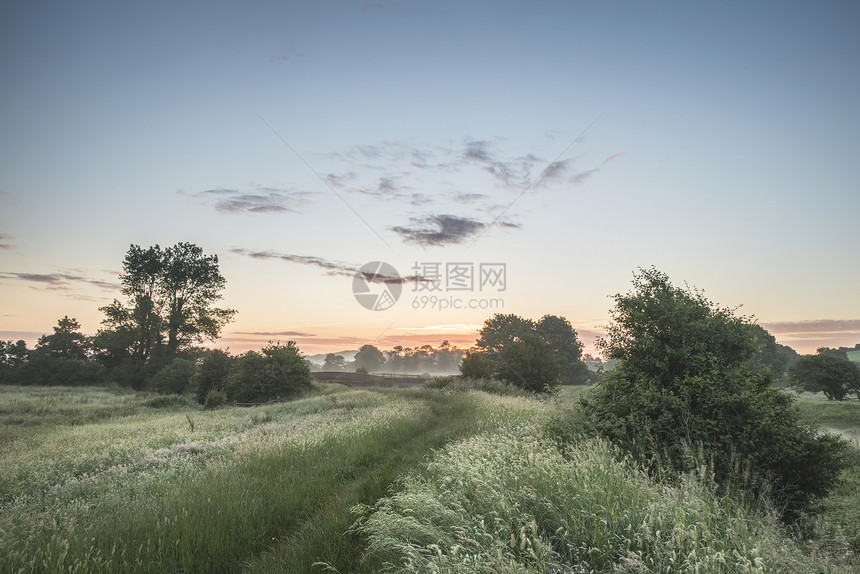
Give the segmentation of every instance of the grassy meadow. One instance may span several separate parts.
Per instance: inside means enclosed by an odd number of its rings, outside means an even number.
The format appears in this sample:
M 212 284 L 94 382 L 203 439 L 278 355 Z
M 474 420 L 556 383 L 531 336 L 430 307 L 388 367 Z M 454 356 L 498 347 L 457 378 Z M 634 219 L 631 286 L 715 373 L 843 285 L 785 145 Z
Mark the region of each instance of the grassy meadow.
M 564 389 L 555 397 L 541 399 L 434 389 L 356 389 L 322 385 L 311 396 L 290 402 L 251 408 L 229 407 L 207 411 L 184 399 L 102 388 L 0 387 L 0 572 L 13 572 L 479 572 L 856 572 L 860 550 L 860 466 L 846 471 L 842 487 L 822 503 L 821 513 L 787 530 L 767 508 L 748 508 L 729 496 L 713 494 L 706 467 L 676 484 L 658 484 L 595 438 L 561 446 L 552 437 L 550 421 L 566 413 L 581 389 Z M 798 403 L 805 416 L 858 442 L 860 402 L 836 403 L 803 395 Z

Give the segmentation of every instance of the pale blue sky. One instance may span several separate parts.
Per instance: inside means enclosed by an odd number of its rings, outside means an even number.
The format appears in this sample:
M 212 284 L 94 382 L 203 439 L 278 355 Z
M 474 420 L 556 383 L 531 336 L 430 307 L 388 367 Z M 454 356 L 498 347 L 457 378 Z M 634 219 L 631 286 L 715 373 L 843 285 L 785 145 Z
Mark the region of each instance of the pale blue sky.
M 94 333 L 129 244 L 193 242 L 218 255 L 227 281 L 226 303 L 240 311 L 223 342 L 240 351 L 268 338 L 295 338 L 307 352 L 441 339 L 466 341 L 491 311 L 414 309 L 416 293 L 408 285 L 395 308 L 367 312 L 353 298 L 349 273 L 326 275 L 376 260 L 389 261 L 405 276 L 416 262 L 506 262 L 508 278 L 503 310 L 535 318 L 548 313 L 565 315 L 588 341 L 606 321 L 610 294 L 628 289 L 633 269 L 655 265 L 678 282 L 702 287 L 712 299 L 754 315 L 782 341 L 808 352 L 817 346 L 860 343 L 858 239 L 860 130 L 859 4 L 851 2 L 399 2 L 4 2 L 0 15 L 0 338 L 47 332 L 63 314 L 76 317 Z

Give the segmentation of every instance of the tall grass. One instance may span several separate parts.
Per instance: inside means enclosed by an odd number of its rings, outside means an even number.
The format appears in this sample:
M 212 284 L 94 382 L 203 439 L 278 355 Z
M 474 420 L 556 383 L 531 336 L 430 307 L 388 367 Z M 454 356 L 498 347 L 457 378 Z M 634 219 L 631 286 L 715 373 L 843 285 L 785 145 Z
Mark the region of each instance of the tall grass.
M 132 404 L 130 415 L 87 424 L 36 425 L 5 448 L 0 466 L 0 572 L 234 572 L 241 569 L 304 572 L 320 559 L 348 565 L 359 549 L 341 538 L 351 521 L 350 506 L 374 501 L 385 493 L 393 480 L 420 462 L 429 449 L 441 447 L 446 441 L 480 431 L 496 421 L 531 418 L 542 408 L 537 402 L 500 398 L 484 402 L 477 394 L 456 396 L 432 391 L 345 390 L 335 393 L 262 408 L 203 411 L 198 408 L 177 408 L 166 412 Z M 491 416 L 478 411 L 496 402 Z
M 731 497 L 716 497 L 704 471 L 675 486 L 659 485 L 629 462 L 617 460 L 608 444 L 600 440 L 585 440 L 565 452 L 540 437 L 536 427 L 528 425 L 469 438 L 444 450 L 427 467 L 426 472 L 409 475 L 400 490 L 371 507 L 360 507 L 354 531 L 368 539 L 368 555 L 385 563 L 386 572 L 695 572 L 721 573 L 758 572 L 850 572 L 849 567 L 828 556 L 808 554 L 783 531 L 775 517 L 763 510 L 740 507 Z
M 546 422 L 564 419 L 565 391 L 548 400 L 459 389 L 352 390 L 332 385 L 305 399 L 263 407 L 208 410 L 179 401 L 109 389 L 0 388 L 0 572 L 307 572 L 329 568 L 345 574 L 388 570 L 404 572 L 849 572 L 860 546 L 856 532 L 860 466 L 855 468 L 818 518 L 809 518 L 799 538 L 789 536 L 764 509 L 748 509 L 712 493 L 705 470 L 675 486 L 660 485 L 610 451 L 602 441 L 581 440 L 564 452 L 541 433 L 551 427 L 557 436 L 576 437 L 575 423 L 569 430 Z M 847 414 L 840 428 L 846 433 L 855 425 Z

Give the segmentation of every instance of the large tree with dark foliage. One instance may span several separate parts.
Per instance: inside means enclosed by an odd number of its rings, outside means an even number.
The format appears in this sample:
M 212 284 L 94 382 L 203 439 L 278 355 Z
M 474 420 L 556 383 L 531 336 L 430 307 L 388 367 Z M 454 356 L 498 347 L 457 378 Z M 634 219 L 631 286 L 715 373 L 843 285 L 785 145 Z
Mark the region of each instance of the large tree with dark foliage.
M 130 246 L 123 262 L 123 272 L 120 276 L 121 290 L 127 302 L 116 300 L 100 309 L 105 315 L 102 325 L 94 340 L 97 359 L 125 382 L 138 387 L 181 354 L 188 354 L 196 344 L 217 339 L 223 327 L 234 317 L 235 310 L 218 308 L 215 304 L 221 297 L 226 282 L 218 267 L 218 255 L 205 255 L 202 248 L 191 243 L 178 243 L 171 247 L 163 248 L 157 245 L 145 249 L 137 245 Z
M 620 362 L 582 403 L 582 411 L 594 428 L 645 463 L 680 471 L 690 469 L 692 451 L 711 464 L 715 479 L 723 486 L 738 478 L 739 468 L 750 470 L 750 493 L 759 494 L 768 489 L 787 517 L 795 517 L 817 497 L 825 494 L 836 482 L 846 454 L 844 441 L 803 423 L 790 395 L 774 387 L 772 372 L 751 361 L 759 347 L 749 320 L 708 300 L 701 291 L 673 286 L 666 275 L 652 268 L 639 271 L 634 277 L 632 292 L 615 295 L 608 335 L 599 343 L 606 355 Z
M 126 303 L 116 300 L 101 309 L 105 314 L 104 326 L 95 339 L 99 358 L 106 366 L 114 367 L 130 361 L 138 371 L 154 356 L 160 356 L 166 362 L 196 343 L 217 339 L 221 330 L 233 317 L 235 310 L 215 307 L 215 303 L 220 300 L 226 282 L 219 269 L 217 255 L 204 255 L 202 248 L 194 244 L 182 242 L 166 249 L 156 245 L 145 249 L 137 245 L 131 245 L 123 262 L 123 272 L 120 277 L 122 294 L 128 299 Z
M 512 314 L 496 314 L 484 322 L 476 342 L 476 350 L 485 359 L 489 359 L 494 366 L 494 376 L 518 386 L 537 392 L 553 390 L 560 384 L 584 384 L 588 377 L 588 369 L 581 359 L 582 347 L 576 332 L 564 317 L 549 315 L 542 317 L 538 322 Z M 478 359 L 479 354 L 471 353 L 468 368 Z

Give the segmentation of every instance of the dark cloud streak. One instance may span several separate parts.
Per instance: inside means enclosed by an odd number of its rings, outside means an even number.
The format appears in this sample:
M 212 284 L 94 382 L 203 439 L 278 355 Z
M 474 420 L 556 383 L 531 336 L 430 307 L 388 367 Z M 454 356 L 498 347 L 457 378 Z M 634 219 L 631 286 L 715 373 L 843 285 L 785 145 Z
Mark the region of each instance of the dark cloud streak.
M 75 284 L 83 284 L 95 286 L 107 290 L 114 291 L 119 289 L 119 284 L 86 277 L 82 275 L 63 273 L 40 274 L 36 273 L 28 273 L 0 272 L 0 279 L 11 279 L 24 281 L 37 284 L 41 286 L 45 289 L 54 290 L 70 290 L 75 288 Z
M 252 214 L 271 213 L 298 212 L 307 203 L 310 192 L 300 192 L 268 187 L 259 187 L 255 192 L 242 192 L 237 190 L 223 188 L 206 190 L 199 192 L 193 196 L 207 200 L 213 200 L 215 209 L 222 213 L 248 213 Z
M 422 218 L 411 218 L 411 226 L 395 226 L 390 229 L 396 233 L 407 243 L 414 243 L 425 247 L 430 246 L 438 246 L 461 243 L 478 233 L 484 228 L 485 224 L 473 219 L 451 215 L 434 215 Z
M 320 257 L 281 253 L 273 250 L 259 251 L 253 251 L 241 248 L 234 248 L 229 252 L 259 260 L 276 260 L 296 264 L 313 266 L 325 270 L 325 275 L 336 276 L 354 277 L 360 270 L 361 265 L 354 265 L 346 263 L 328 260 Z M 406 283 L 416 281 L 428 281 L 424 278 L 419 276 L 394 277 L 378 274 L 361 272 L 363 277 L 369 282 L 390 284 L 397 283 Z

